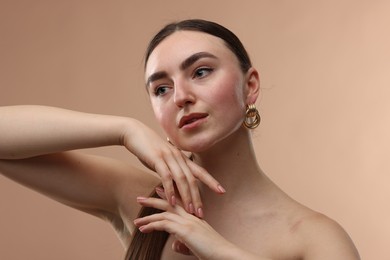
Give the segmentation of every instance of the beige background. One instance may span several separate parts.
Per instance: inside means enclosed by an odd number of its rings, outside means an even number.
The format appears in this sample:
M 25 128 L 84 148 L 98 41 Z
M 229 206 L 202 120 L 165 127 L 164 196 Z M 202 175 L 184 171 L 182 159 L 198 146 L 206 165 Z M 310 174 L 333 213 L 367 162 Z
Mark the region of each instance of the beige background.
M 249 51 L 255 65 L 261 72 L 263 93 L 258 103 L 263 121 L 254 134 L 256 150 L 263 169 L 289 194 L 303 203 L 335 219 L 344 226 L 356 243 L 363 259 L 390 260 L 389 246 L 390 238 L 390 174 L 390 101 L 390 50 L 390 2 L 385 0 L 338 0 L 212 1 L 208 0 L 188 1 L 98 1 L 0 0 L 0 105 L 25 104 L 51 105 L 89 112 L 112 114 L 136 117 L 160 131 L 154 120 L 143 85 L 143 52 L 150 37 L 166 22 L 184 18 L 206 18 L 222 23 L 237 33 Z M 100 220 L 63 206 L 0 176 L 0 259 L 12 260 L 17 259 L 121 259 L 123 253 L 119 242 L 109 226 Z M 138 162 L 120 147 L 88 151 Z

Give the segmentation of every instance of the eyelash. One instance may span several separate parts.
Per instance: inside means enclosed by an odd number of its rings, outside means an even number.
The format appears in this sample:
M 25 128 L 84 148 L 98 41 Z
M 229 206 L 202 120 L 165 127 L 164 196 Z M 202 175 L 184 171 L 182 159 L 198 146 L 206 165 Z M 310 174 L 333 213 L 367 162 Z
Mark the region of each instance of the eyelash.
M 164 93 L 160 93 L 160 90 L 164 89 L 166 93 L 166 89 L 169 87 L 165 86 L 159 86 L 155 88 L 153 92 L 155 96 L 160 96 L 166 94 Z
M 213 70 L 212 68 L 206 67 L 201 67 L 199 68 L 198 68 L 194 71 L 193 78 L 202 78 L 210 74 Z M 204 71 L 208 74 L 204 75 L 200 75 L 199 77 L 198 73 L 201 72 L 203 72 Z
M 193 74 L 193 78 L 203 78 L 210 74 L 212 71 L 213 73 L 213 69 L 208 67 L 200 67 L 195 70 Z M 162 85 L 155 88 L 153 92 L 155 96 L 160 96 L 166 94 L 164 93 L 160 93 L 161 90 L 165 90 L 169 87 L 167 86 Z M 199 75 L 199 73 L 207 73 L 204 75 Z

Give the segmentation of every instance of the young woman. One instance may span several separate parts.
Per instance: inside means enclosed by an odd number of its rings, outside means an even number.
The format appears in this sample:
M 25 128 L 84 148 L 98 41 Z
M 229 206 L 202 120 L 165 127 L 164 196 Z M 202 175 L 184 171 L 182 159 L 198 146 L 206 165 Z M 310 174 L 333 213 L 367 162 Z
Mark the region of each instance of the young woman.
M 169 141 L 163 139 L 136 119 L 84 113 L 49 107 L 35 106 L 1 107 L 0 114 L 0 172 L 7 177 L 47 195 L 65 204 L 105 219 L 113 225 L 128 251 L 125 259 L 310 259 L 357 260 L 359 256 L 349 236 L 338 224 L 322 214 L 313 211 L 293 200 L 275 185 L 259 167 L 252 147 L 251 132 L 260 122 L 260 117 L 254 105 L 260 92 L 259 77 L 239 39 L 230 31 L 215 23 L 202 20 L 187 20 L 165 26 L 153 39 L 147 50 L 145 65 L 146 86 L 156 118 L 165 131 Z M 123 145 L 156 174 L 146 169 L 140 169 L 120 161 L 83 154 L 72 150 L 107 145 Z M 188 157 L 182 150 L 192 152 Z

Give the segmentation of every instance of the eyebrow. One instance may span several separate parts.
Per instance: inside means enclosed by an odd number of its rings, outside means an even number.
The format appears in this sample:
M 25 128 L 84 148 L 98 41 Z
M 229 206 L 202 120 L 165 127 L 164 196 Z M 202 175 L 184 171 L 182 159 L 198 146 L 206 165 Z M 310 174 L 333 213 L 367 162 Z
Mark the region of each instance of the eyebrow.
M 168 74 L 164 71 L 161 71 L 154 73 L 148 77 L 147 81 L 146 82 L 146 87 L 148 87 L 151 83 L 160 79 L 168 77 Z
M 210 53 L 206 52 L 199 52 L 190 56 L 183 61 L 180 65 L 180 70 L 182 70 L 182 71 L 186 69 L 192 65 L 197 61 L 200 59 L 205 58 L 211 58 L 216 59 L 218 58 L 214 55 Z M 146 82 L 146 87 L 150 85 L 151 83 L 160 79 L 168 77 L 168 74 L 164 71 L 159 71 L 155 73 L 154 73 L 148 77 L 147 81 Z
M 216 59 L 217 57 L 210 53 L 206 52 L 198 52 L 200 53 L 196 53 L 190 56 L 181 63 L 180 68 L 181 70 L 185 70 L 197 61 L 202 58 L 211 58 Z

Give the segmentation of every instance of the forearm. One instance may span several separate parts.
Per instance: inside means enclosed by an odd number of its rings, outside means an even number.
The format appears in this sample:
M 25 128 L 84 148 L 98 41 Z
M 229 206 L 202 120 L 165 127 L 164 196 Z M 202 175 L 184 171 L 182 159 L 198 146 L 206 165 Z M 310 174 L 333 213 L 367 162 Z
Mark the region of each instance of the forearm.
M 69 150 L 121 144 L 122 133 L 124 128 L 133 122 L 127 118 L 114 116 L 83 113 L 59 108 L 39 106 L 11 106 L 9 107 L 0 107 L 0 159 L 17 159 L 30 157 L 45 154 Z

